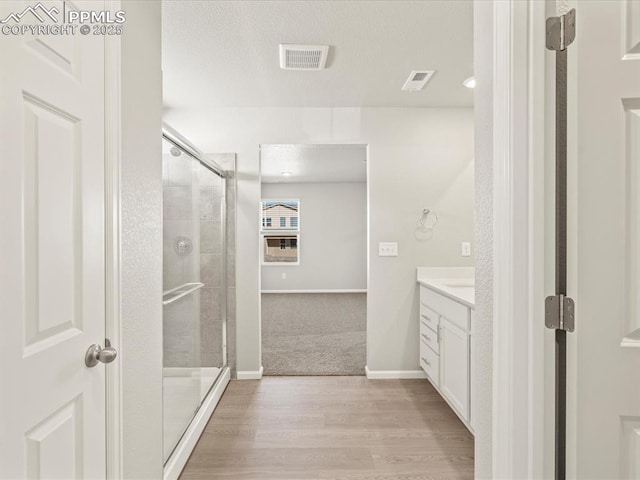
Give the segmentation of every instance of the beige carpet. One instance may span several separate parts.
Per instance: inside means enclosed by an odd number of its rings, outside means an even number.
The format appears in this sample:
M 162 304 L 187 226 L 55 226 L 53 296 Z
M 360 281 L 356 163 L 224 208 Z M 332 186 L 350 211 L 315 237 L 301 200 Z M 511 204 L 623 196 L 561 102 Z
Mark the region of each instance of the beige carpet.
M 366 356 L 366 293 L 276 294 L 262 294 L 262 358 L 265 375 L 364 375 Z

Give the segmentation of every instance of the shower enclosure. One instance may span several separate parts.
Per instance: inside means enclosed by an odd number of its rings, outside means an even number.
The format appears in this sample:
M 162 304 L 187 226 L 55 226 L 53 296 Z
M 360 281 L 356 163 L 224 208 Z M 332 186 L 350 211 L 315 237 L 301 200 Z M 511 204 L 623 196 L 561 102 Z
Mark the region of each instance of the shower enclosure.
M 163 257 L 164 271 L 163 312 L 163 378 L 164 458 L 165 464 L 178 446 L 208 394 L 224 370 L 228 368 L 227 335 L 227 319 L 229 311 L 233 309 L 233 246 L 234 182 L 235 155 L 204 156 L 174 133 L 166 129 L 163 135 Z

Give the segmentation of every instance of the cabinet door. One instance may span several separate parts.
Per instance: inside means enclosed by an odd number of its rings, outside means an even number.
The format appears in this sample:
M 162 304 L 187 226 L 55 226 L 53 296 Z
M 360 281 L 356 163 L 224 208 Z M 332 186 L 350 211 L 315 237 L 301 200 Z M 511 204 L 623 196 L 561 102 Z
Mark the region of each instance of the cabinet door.
M 470 334 L 464 331 L 441 316 L 440 323 L 440 388 L 442 393 L 465 420 L 469 420 L 469 395 L 470 379 L 469 375 L 470 369 L 469 360 Z

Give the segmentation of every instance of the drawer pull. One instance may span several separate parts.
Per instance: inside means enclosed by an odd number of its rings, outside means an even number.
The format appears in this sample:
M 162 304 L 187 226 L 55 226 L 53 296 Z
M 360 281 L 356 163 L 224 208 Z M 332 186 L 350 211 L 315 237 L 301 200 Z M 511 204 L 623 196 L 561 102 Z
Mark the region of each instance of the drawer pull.
M 430 342 L 431 340 L 431 338 L 425 334 L 421 334 L 422 336 L 423 337 L 428 341 Z
M 433 321 L 431 319 L 431 318 L 423 314 L 420 315 L 429 322 Z
M 421 358 L 425 363 L 427 366 L 431 366 L 431 363 L 428 361 L 423 357 L 421 357 Z

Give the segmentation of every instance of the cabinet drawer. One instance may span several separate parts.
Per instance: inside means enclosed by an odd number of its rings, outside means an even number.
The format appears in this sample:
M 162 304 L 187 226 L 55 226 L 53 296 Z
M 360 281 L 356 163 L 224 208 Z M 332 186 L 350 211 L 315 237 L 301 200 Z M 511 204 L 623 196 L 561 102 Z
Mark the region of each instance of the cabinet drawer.
M 420 324 L 425 326 L 429 328 L 435 332 L 437 332 L 438 326 L 438 314 L 422 303 L 420 303 Z
M 427 287 L 421 286 L 420 291 L 420 300 L 421 304 L 428 305 L 429 308 L 435 311 L 442 317 L 443 317 L 467 331 L 469 330 L 469 308 L 445 296 L 435 292 Z
M 434 385 L 439 386 L 439 356 L 432 350 L 423 342 L 421 340 L 420 345 L 420 366 L 426 373 L 434 384 Z
M 423 323 L 421 321 L 420 328 L 420 341 L 424 343 L 433 350 L 437 353 L 439 353 L 439 342 L 438 335 L 437 331 L 432 330 Z

